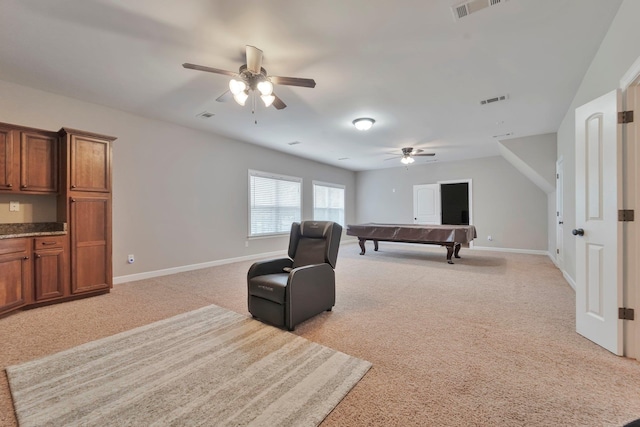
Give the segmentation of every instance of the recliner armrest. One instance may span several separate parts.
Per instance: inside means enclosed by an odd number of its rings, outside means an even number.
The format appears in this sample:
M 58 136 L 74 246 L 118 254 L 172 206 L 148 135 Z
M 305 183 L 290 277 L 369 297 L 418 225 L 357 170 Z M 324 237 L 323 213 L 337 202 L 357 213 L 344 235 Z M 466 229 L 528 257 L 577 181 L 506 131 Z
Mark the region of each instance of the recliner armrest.
M 279 259 L 269 260 L 263 261 L 259 261 L 253 264 L 250 268 L 247 274 L 247 278 L 250 279 L 254 277 L 269 274 L 283 273 L 285 268 L 291 268 L 293 264 L 292 260 L 288 258 L 281 258 Z
M 319 264 L 314 264 L 298 267 L 290 271 L 289 284 L 295 286 L 295 282 L 300 282 L 301 286 L 305 286 L 305 283 L 309 283 L 316 284 L 321 283 L 328 279 L 334 280 L 335 274 L 333 269 L 329 263 L 321 263 Z

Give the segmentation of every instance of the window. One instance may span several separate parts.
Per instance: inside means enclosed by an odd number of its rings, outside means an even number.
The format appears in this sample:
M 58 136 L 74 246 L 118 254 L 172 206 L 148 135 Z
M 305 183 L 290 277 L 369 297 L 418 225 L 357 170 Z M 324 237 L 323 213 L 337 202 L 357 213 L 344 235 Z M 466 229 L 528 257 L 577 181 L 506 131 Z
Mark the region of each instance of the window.
M 287 233 L 290 232 L 292 222 L 299 222 L 301 218 L 301 178 L 284 176 L 249 170 L 250 189 L 249 194 L 249 236 L 257 236 Z
M 314 219 L 319 221 L 324 220 L 337 222 L 344 227 L 345 209 L 345 187 L 340 185 L 319 182 L 313 181 L 314 197 Z

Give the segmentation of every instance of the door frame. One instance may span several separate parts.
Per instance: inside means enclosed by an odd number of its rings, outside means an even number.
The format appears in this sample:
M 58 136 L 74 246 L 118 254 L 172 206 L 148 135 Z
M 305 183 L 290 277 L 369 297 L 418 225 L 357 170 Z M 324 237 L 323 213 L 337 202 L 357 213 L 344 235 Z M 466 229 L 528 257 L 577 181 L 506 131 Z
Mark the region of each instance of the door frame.
M 474 225 L 473 218 L 473 205 L 472 201 L 473 201 L 472 179 L 456 179 L 454 180 L 447 180 L 437 181 L 437 184 L 441 185 L 444 184 L 453 184 L 468 183 L 468 195 L 469 217 L 469 225 Z M 469 246 L 471 249 L 474 245 L 474 240 L 469 242 Z
M 563 254 L 564 250 L 564 233 L 563 229 L 564 217 L 564 205 L 563 201 L 564 193 L 564 169 L 563 156 L 560 156 L 556 163 L 556 240 L 556 265 L 562 270 L 564 270 L 564 258 Z
M 640 56 L 620 80 L 620 88 L 622 92 L 623 109 L 635 111 L 636 120 L 623 126 L 622 144 L 623 156 L 622 209 L 628 209 L 639 210 L 640 196 L 640 150 L 636 149 L 636 144 L 640 143 L 640 126 L 638 122 L 640 117 Z M 623 222 L 623 242 L 621 242 L 623 258 L 623 307 L 633 308 L 640 313 L 640 289 L 636 282 L 640 279 L 640 273 L 637 261 L 640 254 L 640 231 L 634 222 Z M 623 321 L 623 340 L 624 356 L 640 360 L 640 319 L 636 321 Z

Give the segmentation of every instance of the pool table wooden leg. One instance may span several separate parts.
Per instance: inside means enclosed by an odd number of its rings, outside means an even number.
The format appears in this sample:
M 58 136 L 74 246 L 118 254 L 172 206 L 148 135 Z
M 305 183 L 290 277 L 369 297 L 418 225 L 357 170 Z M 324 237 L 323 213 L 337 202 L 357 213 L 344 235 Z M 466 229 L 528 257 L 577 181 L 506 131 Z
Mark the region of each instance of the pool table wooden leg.
M 461 244 L 459 243 L 454 243 L 455 248 L 454 251 L 454 257 L 457 258 L 462 258 L 459 256 L 459 252 L 461 248 Z
M 366 251 L 365 246 L 366 239 L 360 238 L 359 239 L 359 245 L 361 249 L 360 255 L 364 255 Z
M 452 256 L 454 252 L 454 246 L 450 245 L 446 245 L 447 251 L 447 262 L 450 264 L 454 264 L 452 260 Z

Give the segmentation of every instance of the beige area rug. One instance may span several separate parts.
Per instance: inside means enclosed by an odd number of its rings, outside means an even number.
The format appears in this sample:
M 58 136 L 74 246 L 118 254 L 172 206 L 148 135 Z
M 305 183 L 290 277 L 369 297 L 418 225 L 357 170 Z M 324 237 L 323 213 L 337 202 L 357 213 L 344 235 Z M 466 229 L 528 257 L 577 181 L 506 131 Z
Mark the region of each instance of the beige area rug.
M 95 341 L 46 357 L 6 368 L 18 420 L 21 426 L 161 425 L 272 426 L 315 426 L 322 421 L 371 367 L 369 363 L 214 305 L 206 307 Z

